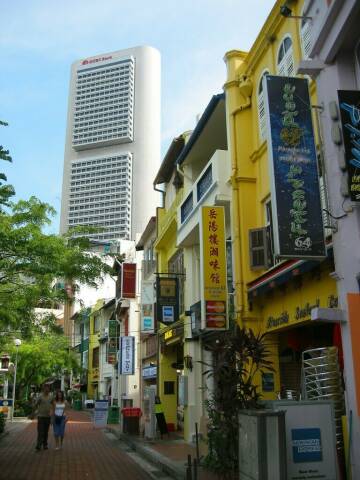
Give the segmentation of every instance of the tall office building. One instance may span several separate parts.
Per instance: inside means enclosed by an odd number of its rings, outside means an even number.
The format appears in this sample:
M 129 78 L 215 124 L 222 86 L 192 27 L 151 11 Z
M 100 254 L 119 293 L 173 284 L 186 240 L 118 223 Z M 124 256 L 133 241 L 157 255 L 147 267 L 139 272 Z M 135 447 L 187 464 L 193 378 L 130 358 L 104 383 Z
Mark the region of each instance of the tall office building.
M 160 53 L 153 48 L 144 46 L 103 54 L 73 62 L 71 71 L 64 164 L 60 232 L 64 233 L 72 226 L 93 225 L 103 230 L 90 236 L 94 239 L 108 241 L 119 239 L 135 239 L 136 234 L 143 231 L 150 216 L 154 215 L 158 197 L 151 187 L 158 169 L 160 158 Z

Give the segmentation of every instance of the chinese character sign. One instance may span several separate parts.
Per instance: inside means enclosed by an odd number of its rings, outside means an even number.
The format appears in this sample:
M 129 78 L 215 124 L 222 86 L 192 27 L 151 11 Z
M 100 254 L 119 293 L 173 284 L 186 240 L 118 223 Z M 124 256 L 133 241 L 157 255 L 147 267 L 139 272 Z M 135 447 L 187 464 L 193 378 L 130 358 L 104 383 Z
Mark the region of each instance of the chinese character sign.
M 360 201 L 360 91 L 348 91 L 340 90 L 338 93 L 344 142 L 346 163 L 348 174 L 349 194 L 352 201 Z
M 275 255 L 284 258 L 300 258 L 319 259 L 326 256 L 318 173 L 317 160 L 312 123 L 311 108 L 307 80 L 293 77 L 284 77 L 267 75 L 265 85 L 267 105 L 269 168 L 270 174 L 273 218 L 274 244 Z
M 134 375 L 135 371 L 135 336 L 125 336 L 120 338 L 120 353 L 119 370 L 119 374 L 124 375 Z
M 205 206 L 201 208 L 201 260 L 202 264 L 201 287 L 202 296 L 201 303 L 203 328 L 210 330 L 221 330 L 227 328 L 227 281 L 226 258 L 225 219 L 224 207 L 209 207 Z

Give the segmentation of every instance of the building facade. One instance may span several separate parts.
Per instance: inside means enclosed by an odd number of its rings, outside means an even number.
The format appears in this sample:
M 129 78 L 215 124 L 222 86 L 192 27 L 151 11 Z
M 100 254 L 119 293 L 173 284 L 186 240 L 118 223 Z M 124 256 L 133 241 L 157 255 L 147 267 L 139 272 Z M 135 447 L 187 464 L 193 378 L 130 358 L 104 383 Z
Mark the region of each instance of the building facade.
M 343 365 L 340 318 L 336 319 L 338 312 L 339 297 L 334 276 L 333 222 L 329 212 L 327 185 L 330 172 L 325 168 L 324 149 L 326 142 L 319 127 L 320 111 L 316 83 L 313 78 L 296 73 L 301 61 L 309 57 L 309 20 L 304 13 L 304 1 L 285 2 L 293 15 L 285 17 L 279 12 L 285 1 L 277 1 L 249 52 L 234 50 L 224 55 L 228 74 L 225 86 L 229 149 L 231 157 L 232 210 L 231 216 L 236 318 L 239 324 L 265 334 L 268 348 L 275 371 L 262 373 L 258 383 L 264 400 L 282 398 L 293 399 L 310 398 L 303 375 L 306 361 L 318 355 L 327 358 L 334 352 L 334 368 L 339 374 L 337 386 L 336 425 L 339 465 L 344 461 L 344 438 L 342 424 L 345 396 L 352 393 L 351 388 L 344 393 L 342 385 Z M 274 173 L 271 167 L 273 160 L 270 132 L 272 112 L 267 104 L 267 90 L 271 76 L 291 78 L 296 77 L 306 79 L 310 101 L 300 106 L 311 119 L 308 131 L 314 134 L 314 163 L 317 171 L 314 183 L 320 202 L 307 206 L 317 213 L 324 228 L 320 235 L 324 242 L 324 253 L 321 259 L 313 259 L 301 254 L 281 258 L 275 255 L 274 237 L 279 234 L 276 230 L 279 217 L 274 207 L 277 198 L 274 194 Z M 284 105 L 283 111 L 294 108 L 299 100 L 297 96 L 293 103 Z M 279 95 L 276 103 L 281 103 L 286 98 Z M 294 147 L 292 158 L 297 158 L 298 153 Z M 279 137 L 285 143 L 289 138 Z M 283 153 L 287 150 L 279 143 Z M 282 202 L 287 203 L 284 194 Z
M 322 134 L 324 139 L 324 154 L 330 203 L 329 209 L 334 219 L 336 229 L 333 234 L 334 258 L 335 263 L 334 278 L 336 279 L 340 310 L 344 320 L 341 325 L 344 355 L 344 378 L 346 386 L 347 426 L 351 433 L 349 461 L 352 468 L 352 478 L 360 478 L 360 460 L 357 454 L 360 437 L 360 358 L 358 346 L 360 313 L 359 279 L 360 275 L 360 226 L 359 195 L 360 187 L 359 166 L 355 160 L 360 158 L 358 140 L 359 136 L 360 102 L 360 36 L 359 32 L 360 12 L 360 4 L 357 0 L 344 1 L 334 0 L 325 2 L 313 0 L 304 3 L 304 14 L 311 19 L 309 31 L 309 57 L 304 59 L 299 66 L 299 72 L 312 76 L 316 80 Z M 341 94 L 351 101 L 341 99 Z M 351 168 L 354 161 L 357 166 Z
M 153 178 L 158 168 L 160 151 L 160 53 L 152 47 L 143 46 L 104 54 L 77 61 L 72 65 L 70 83 L 64 164 L 60 230 L 62 234 L 72 227 L 91 225 L 102 230 L 90 235 L 94 239 L 112 241 L 120 238 L 129 239 L 142 232 L 157 203 L 157 193 L 147 187 L 149 179 Z

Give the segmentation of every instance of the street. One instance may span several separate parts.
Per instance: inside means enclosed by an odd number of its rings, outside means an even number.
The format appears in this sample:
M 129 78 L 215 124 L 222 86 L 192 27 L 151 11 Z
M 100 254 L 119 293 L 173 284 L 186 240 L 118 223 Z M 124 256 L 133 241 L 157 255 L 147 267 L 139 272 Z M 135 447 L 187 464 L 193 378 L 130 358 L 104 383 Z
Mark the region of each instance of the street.
M 49 450 L 35 451 L 36 433 L 36 421 L 29 424 L 18 426 L 11 430 L 10 434 L 0 439 L 0 480 L 45 480 L 49 479 L 60 480 L 113 480 L 121 478 L 123 480 L 142 480 L 150 477 L 125 453 L 120 448 L 117 441 L 111 439 L 101 431 L 94 429 L 89 416 L 85 413 L 71 411 L 70 418 L 66 428 L 66 434 L 63 449 L 56 451 L 51 426 L 49 433 Z

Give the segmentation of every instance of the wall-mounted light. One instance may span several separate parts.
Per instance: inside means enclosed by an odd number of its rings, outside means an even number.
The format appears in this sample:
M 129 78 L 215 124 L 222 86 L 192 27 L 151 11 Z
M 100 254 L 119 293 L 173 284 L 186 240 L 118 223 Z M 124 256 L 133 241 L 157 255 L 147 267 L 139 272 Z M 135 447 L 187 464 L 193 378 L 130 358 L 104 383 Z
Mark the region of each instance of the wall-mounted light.
M 300 16 L 292 15 L 292 11 L 285 3 L 284 5 L 280 7 L 280 14 L 285 17 L 287 18 L 300 19 L 307 19 L 311 20 L 313 18 L 309 16 Z
M 193 368 L 192 357 L 190 355 L 186 355 L 185 357 L 184 355 L 184 363 L 187 369 L 189 369 L 191 372 Z

